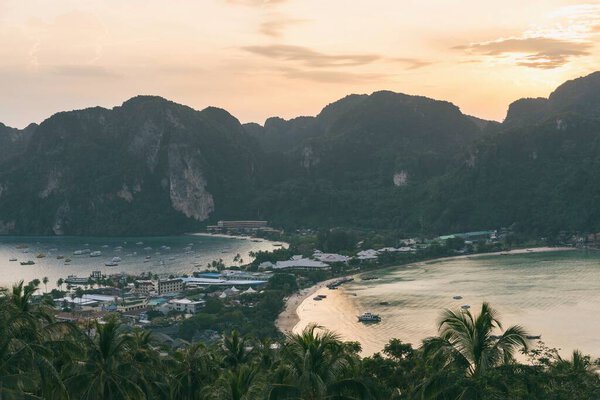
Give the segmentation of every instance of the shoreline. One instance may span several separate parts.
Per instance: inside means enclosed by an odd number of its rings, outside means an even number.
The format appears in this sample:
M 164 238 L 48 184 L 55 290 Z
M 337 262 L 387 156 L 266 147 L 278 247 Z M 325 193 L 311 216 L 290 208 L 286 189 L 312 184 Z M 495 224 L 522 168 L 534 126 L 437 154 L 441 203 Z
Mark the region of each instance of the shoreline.
M 268 242 L 272 244 L 281 244 L 283 248 L 288 248 L 290 244 L 287 242 L 279 240 L 275 241 L 274 240 L 246 235 L 238 235 L 220 234 L 216 234 L 204 232 L 199 232 L 195 233 L 186 233 L 185 236 L 195 236 L 210 237 L 225 238 L 243 240 L 259 240 L 262 242 Z
M 296 292 L 288 297 L 285 302 L 284 310 L 279 314 L 275 324 L 279 331 L 285 334 L 291 333 L 297 324 L 302 321 L 298 313 L 300 305 L 308 298 L 315 294 L 316 292 L 325 287 L 330 283 L 346 277 L 356 277 L 364 272 L 348 276 L 342 276 L 323 281 L 309 287 Z M 452 256 L 420 261 L 408 264 L 385 267 L 383 268 L 396 268 L 401 266 L 422 265 L 430 263 L 452 260 L 468 259 L 489 256 L 514 255 L 550 252 L 574 251 L 578 248 L 562 246 L 564 247 L 535 247 L 488 253 L 480 253 L 465 255 Z
M 276 327 L 284 334 L 291 333 L 296 325 L 300 322 L 300 317 L 298 314 L 298 309 L 302 302 L 314 294 L 314 293 L 332 283 L 346 277 L 341 276 L 340 277 L 332 278 L 318 283 L 310 287 L 299 290 L 288 297 L 285 302 L 284 310 L 279 314 L 277 319 L 275 322 Z

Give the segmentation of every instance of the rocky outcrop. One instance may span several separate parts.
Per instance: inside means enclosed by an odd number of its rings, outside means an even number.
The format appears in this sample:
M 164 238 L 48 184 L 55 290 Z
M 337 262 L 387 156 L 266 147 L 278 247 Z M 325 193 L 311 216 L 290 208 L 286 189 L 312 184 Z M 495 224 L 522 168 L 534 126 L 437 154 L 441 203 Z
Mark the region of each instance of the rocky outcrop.
M 169 193 L 172 205 L 174 209 L 181 212 L 187 217 L 200 221 L 206 220 L 214 210 L 214 201 L 213 196 L 207 191 L 207 183 L 197 162 L 195 157 L 191 154 L 187 154 L 187 148 L 174 145 L 169 146 Z

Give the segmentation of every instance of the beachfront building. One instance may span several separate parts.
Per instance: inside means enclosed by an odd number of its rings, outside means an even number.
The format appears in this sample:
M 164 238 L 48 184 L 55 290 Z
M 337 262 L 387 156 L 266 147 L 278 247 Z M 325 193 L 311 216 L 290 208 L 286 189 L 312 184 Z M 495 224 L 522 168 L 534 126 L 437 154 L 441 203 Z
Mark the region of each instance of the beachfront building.
M 184 281 L 180 278 L 175 278 L 177 279 L 158 280 L 156 284 L 156 288 L 158 295 L 177 293 L 183 291 L 184 287 Z
M 350 257 L 333 253 L 324 253 L 318 250 L 316 250 L 313 255 L 313 259 L 326 263 L 346 263 L 352 258 Z
M 364 250 L 357 253 L 357 258 L 360 260 L 377 260 L 379 252 L 373 249 L 367 249 L 369 250 Z
M 213 233 L 241 232 L 246 233 L 251 233 L 259 231 L 271 231 L 272 229 L 267 226 L 269 222 L 261 220 L 248 220 L 226 221 L 222 220 L 217 222 L 217 225 L 207 226 L 207 231 Z
M 252 285 L 253 286 L 261 286 L 267 283 L 267 280 L 261 279 L 232 279 L 196 277 L 187 277 L 185 278 L 181 278 L 185 285 L 189 287 L 212 286 L 242 286 L 244 287 Z
M 272 267 L 276 270 L 287 269 L 318 270 L 330 269 L 329 265 L 323 262 L 317 260 L 313 260 L 297 255 L 292 257 L 292 259 L 285 261 L 279 261 Z

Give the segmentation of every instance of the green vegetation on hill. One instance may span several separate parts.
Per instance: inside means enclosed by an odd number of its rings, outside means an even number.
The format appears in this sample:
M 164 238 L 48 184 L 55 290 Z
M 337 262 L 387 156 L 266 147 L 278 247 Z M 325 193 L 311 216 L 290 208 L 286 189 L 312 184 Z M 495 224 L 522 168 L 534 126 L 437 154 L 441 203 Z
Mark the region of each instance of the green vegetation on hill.
M 21 132 L 0 126 L 0 144 L 21 137 L 10 161 L 0 159 L 0 233 L 31 234 L 163 234 L 196 230 L 219 219 L 266 219 L 283 228 L 325 228 L 338 227 L 384 230 L 421 235 L 513 226 L 524 232 L 551 235 L 561 230 L 598 232 L 598 139 L 600 132 L 600 72 L 562 84 L 546 99 L 522 99 L 512 104 L 502 125 L 465 115 L 451 103 L 386 91 L 365 95 L 350 95 L 325 107 L 317 116 L 291 119 L 269 118 L 264 125 L 250 124 L 243 125 L 224 110 L 209 107 L 201 112 L 157 97 L 139 96 L 111 110 L 97 108 L 61 113 Z

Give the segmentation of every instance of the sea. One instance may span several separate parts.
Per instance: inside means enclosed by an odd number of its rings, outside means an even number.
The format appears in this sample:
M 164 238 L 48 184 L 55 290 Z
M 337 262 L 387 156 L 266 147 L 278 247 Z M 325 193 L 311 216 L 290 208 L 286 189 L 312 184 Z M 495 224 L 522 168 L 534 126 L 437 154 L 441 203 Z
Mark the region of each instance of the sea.
M 198 234 L 157 237 L 71 237 L 67 236 L 51 237 L 0 236 L 0 287 L 8 287 L 21 280 L 28 281 L 48 277 L 47 291 L 57 287 L 57 280 L 72 275 L 87 277 L 95 270 L 107 275 L 120 272 L 135 274 L 147 272 L 161 276 L 184 274 L 207 269 L 207 264 L 220 259 L 228 266 L 237 265 L 251 261 L 250 252 L 269 251 L 286 244 L 259 239 Z M 115 257 L 121 258 L 117 266 L 105 266 Z M 89 250 L 90 253 L 79 255 L 73 253 L 79 250 Z M 91 252 L 101 252 L 98 257 L 90 257 Z M 35 265 L 20 265 L 28 261 L 33 261 Z M 239 253 L 240 261 L 233 261 Z M 46 290 L 43 284 L 40 289 Z M 65 262 L 68 257 L 71 261 Z
M 600 252 L 584 251 L 555 252 L 475 257 L 436 261 L 389 268 L 361 275 L 378 279 L 362 280 L 359 275 L 354 282 L 342 286 L 337 290 L 322 289 L 314 294 L 323 294 L 328 297 L 317 302 L 311 295 L 301 303 L 297 311 L 301 321 L 294 327 L 294 332 L 299 332 L 308 324 L 315 323 L 340 335 L 342 339 L 361 342 L 363 355 L 367 356 L 379 351 L 394 337 L 418 347 L 424 338 L 436 335 L 440 313 L 443 309 L 459 310 L 463 306 L 470 306 L 471 312 L 478 313 L 483 302 L 489 302 L 497 311 L 504 328 L 516 324 L 523 326 L 532 335 L 539 335 L 546 346 L 558 349 L 561 355 L 568 356 L 575 348 L 594 356 L 600 355 Z M 378 313 L 382 319 L 381 323 L 367 324 L 359 323 L 356 316 L 365 312 Z

